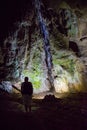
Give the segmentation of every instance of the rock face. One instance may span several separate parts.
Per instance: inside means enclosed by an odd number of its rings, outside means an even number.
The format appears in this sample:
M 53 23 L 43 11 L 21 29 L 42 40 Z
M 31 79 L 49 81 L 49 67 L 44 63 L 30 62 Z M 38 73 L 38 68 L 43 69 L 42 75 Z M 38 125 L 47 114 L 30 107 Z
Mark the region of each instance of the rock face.
M 59 11 L 59 23 L 60 27 L 59 25 L 59 31 L 67 36 L 72 37 L 76 37 L 78 33 L 78 29 L 77 18 L 75 14 L 69 9 L 65 8 L 61 8 Z
M 83 12 L 79 11 L 79 8 L 75 6 L 72 8 L 70 4 L 66 2 L 59 2 L 57 6 L 58 7 L 57 9 L 54 5 L 52 8 L 51 4 L 41 3 L 42 12 L 43 19 L 45 23 L 49 33 L 49 39 L 52 57 L 53 68 L 52 71 L 53 76 L 54 80 L 54 85 L 56 92 L 73 92 L 86 91 L 86 86 L 87 70 L 86 45 L 87 39 L 86 34 L 87 36 L 86 26 L 87 22 Z M 14 31 L 11 31 L 4 40 L 0 47 L 0 77 L 1 81 L 10 81 L 13 83 L 18 82 L 23 80 L 24 76 L 29 76 L 34 86 L 34 92 L 36 93 L 50 90 L 50 85 L 48 81 L 48 73 L 47 75 L 48 69 L 46 63 L 45 51 L 43 47 L 43 40 L 37 18 L 34 10 L 34 6 L 33 5 L 33 9 L 27 10 L 25 16 L 23 17 L 21 22 L 16 22 L 14 26 Z M 81 22 L 83 18 L 84 22 Z
M 72 41 L 69 41 L 69 49 L 70 49 L 74 52 L 76 52 L 74 53 L 78 56 L 80 56 L 80 51 L 78 46 L 76 42 Z

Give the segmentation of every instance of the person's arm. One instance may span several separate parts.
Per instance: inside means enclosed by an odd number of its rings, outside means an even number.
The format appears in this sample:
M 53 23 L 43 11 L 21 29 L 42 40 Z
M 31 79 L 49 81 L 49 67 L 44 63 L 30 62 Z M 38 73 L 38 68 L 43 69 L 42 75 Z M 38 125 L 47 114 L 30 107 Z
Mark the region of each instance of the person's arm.
M 32 95 L 33 93 L 33 86 L 31 82 L 32 90 Z
M 23 94 L 23 82 L 21 85 L 21 94 Z

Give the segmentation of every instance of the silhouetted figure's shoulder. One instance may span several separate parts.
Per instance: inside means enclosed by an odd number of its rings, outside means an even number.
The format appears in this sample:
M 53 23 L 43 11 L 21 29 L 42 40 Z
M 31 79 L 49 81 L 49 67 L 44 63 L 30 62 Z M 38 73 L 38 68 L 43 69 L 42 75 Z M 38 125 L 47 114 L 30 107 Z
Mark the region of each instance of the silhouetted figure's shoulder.
M 32 86 L 32 83 L 31 82 L 27 82 L 29 83 L 27 84 Z

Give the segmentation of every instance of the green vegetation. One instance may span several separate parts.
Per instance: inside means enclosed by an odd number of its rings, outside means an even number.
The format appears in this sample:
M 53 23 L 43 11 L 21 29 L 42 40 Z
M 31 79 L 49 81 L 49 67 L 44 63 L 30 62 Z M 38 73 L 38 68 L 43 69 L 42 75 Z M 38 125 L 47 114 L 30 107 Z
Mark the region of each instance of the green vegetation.
M 61 65 L 60 66 L 71 74 L 73 75 L 74 74 L 75 64 L 73 59 L 69 59 L 68 57 L 66 58 L 58 59 L 54 58 L 53 63 L 53 64 L 57 65 Z
M 34 88 L 38 89 L 39 87 L 40 89 L 41 83 L 41 79 L 40 81 L 41 75 L 40 69 L 36 67 L 36 70 L 34 67 L 30 72 L 28 69 L 23 71 L 23 75 L 26 76 L 27 76 L 31 79 L 30 80 L 33 84 Z

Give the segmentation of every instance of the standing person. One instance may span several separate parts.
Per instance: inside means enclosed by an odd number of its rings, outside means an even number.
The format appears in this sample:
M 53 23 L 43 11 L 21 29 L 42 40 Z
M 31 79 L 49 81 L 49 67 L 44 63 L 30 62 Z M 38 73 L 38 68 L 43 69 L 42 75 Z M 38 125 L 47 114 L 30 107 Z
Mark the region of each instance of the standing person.
M 23 101 L 26 113 L 27 112 L 31 112 L 31 104 L 33 91 L 33 87 L 32 83 L 28 81 L 28 77 L 26 77 L 25 76 L 24 81 L 21 85 L 21 92 L 23 99 Z

